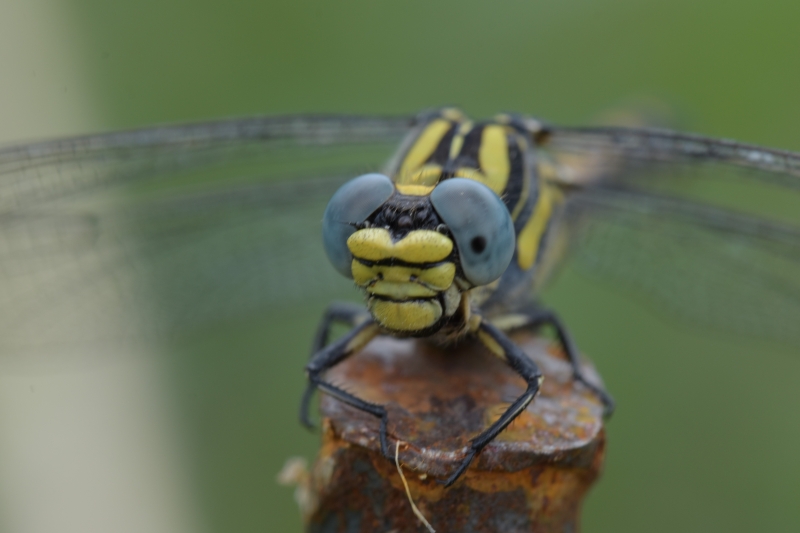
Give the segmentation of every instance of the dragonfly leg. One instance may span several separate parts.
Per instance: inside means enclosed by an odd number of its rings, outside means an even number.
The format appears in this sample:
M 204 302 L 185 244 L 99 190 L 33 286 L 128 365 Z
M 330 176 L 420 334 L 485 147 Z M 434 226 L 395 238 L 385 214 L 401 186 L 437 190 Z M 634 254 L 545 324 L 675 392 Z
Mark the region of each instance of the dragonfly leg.
M 332 302 L 326 309 L 318 326 L 313 340 L 310 358 L 312 358 L 322 350 L 329 342 L 330 331 L 333 324 L 339 322 L 353 327 L 369 318 L 367 311 L 359 305 L 348 302 Z M 310 429 L 314 427 L 308 415 L 308 407 L 317 385 L 309 380 L 301 400 L 300 420 L 303 425 Z
M 609 417 L 614 413 L 615 402 L 611 395 L 601 387 L 589 381 L 583 373 L 578 350 L 571 336 L 562 322 L 553 311 L 533 305 L 518 313 L 520 320 L 508 320 L 508 328 L 501 328 L 507 331 L 521 329 L 537 330 L 545 326 L 551 326 L 554 330 L 559 343 L 564 351 L 572 368 L 574 379 L 589 389 L 600 399 L 604 406 L 604 416 Z M 504 322 L 502 316 L 498 323 Z
M 311 357 L 328 344 L 330 332 L 332 325 L 337 322 L 354 327 L 369 318 L 368 312 L 360 305 L 348 302 L 332 302 L 325 311 L 319 324 L 312 343 Z
M 527 390 L 510 405 L 499 419 L 489 426 L 486 430 L 470 441 L 470 449 L 455 472 L 444 482 L 444 486 L 451 486 L 466 470 L 475 457 L 528 406 L 538 392 L 542 379 L 542 375 L 536 364 L 499 329 L 483 320 L 476 331 L 479 339 L 491 352 L 505 362 L 527 381 Z
M 371 319 L 357 326 L 341 338 L 314 354 L 306 367 L 309 384 L 308 390 L 318 389 L 358 409 L 380 418 L 380 441 L 383 454 L 387 457 L 389 453 L 387 439 L 387 413 L 383 406 L 368 402 L 324 380 L 322 376 L 324 372 L 342 361 L 363 347 L 379 333 L 379 327 Z M 311 394 L 304 394 L 301 404 L 300 417 L 304 425 L 311 426 L 308 413 Z

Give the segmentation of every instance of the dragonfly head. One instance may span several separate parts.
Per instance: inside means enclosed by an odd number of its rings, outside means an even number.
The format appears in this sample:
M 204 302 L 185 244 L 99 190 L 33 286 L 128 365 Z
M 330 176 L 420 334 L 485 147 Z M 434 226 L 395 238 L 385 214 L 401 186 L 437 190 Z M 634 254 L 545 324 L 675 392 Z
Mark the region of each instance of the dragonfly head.
M 398 187 L 385 175 L 369 174 L 352 180 L 341 187 L 328 204 L 323 221 L 323 238 L 327 255 L 335 267 L 365 292 L 369 311 L 381 326 L 399 335 L 424 336 L 436 332 L 456 314 L 464 293 L 475 287 L 489 284 L 500 278 L 510 262 L 515 248 L 514 228 L 508 210 L 496 194 L 479 182 L 463 178 L 446 179 L 435 186 Z

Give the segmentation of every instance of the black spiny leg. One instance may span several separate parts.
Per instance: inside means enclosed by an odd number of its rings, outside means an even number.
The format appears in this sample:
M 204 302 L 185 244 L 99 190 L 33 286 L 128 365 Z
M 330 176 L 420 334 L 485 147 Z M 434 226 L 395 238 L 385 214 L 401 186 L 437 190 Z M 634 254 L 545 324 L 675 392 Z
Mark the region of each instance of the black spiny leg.
M 332 325 L 337 321 L 353 327 L 369 318 L 367 311 L 359 305 L 347 302 L 333 302 L 326 309 L 320 321 L 312 343 L 310 359 L 314 358 L 328 343 Z M 315 384 L 310 379 L 301 399 L 300 418 L 301 424 L 311 430 L 314 426 L 308 415 L 310 401 L 316 388 Z
M 584 376 L 576 346 L 562 322 L 553 311 L 533 306 L 524 310 L 520 313 L 526 319 L 521 323 L 514 324 L 510 329 L 528 329 L 535 330 L 548 325 L 552 326 L 561 345 L 572 367 L 574 380 L 579 382 L 589 389 L 600 399 L 604 406 L 604 416 L 609 417 L 613 414 L 615 403 L 612 397 L 602 388 L 592 383 Z
M 535 363 L 503 333 L 496 327 L 484 321 L 479 326 L 476 332 L 481 342 L 494 354 L 506 362 L 509 366 L 523 377 L 527 383 L 527 389 L 503 414 L 497 421 L 470 442 L 470 449 L 465 458 L 454 473 L 445 481 L 444 486 L 450 486 L 463 474 L 477 454 L 515 419 L 528 405 L 538 392 L 542 379 L 542 375 Z
M 332 302 L 325 311 L 319 324 L 312 344 L 311 355 L 312 357 L 320 350 L 328 344 L 331 326 L 337 322 L 353 327 L 369 318 L 369 314 L 362 306 L 348 302 Z
M 380 441 L 383 454 L 388 457 L 389 453 L 387 439 L 387 413 L 383 406 L 365 401 L 334 385 L 321 378 L 323 373 L 357 351 L 364 346 L 379 333 L 379 327 L 373 320 L 367 320 L 353 329 L 337 341 L 314 354 L 306 367 L 310 389 L 318 388 L 324 392 L 358 409 L 380 418 Z M 308 422 L 309 395 L 304 395 L 301 407 L 301 420 Z

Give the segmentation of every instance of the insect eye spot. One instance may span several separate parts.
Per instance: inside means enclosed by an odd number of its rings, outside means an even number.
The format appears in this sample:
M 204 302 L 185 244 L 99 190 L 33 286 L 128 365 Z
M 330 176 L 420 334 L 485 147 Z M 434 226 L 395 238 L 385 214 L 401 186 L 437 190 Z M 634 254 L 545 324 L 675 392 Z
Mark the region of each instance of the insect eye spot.
M 470 246 L 473 252 L 477 254 L 482 253 L 485 249 L 487 245 L 486 238 L 482 236 L 475 236 L 470 242 Z

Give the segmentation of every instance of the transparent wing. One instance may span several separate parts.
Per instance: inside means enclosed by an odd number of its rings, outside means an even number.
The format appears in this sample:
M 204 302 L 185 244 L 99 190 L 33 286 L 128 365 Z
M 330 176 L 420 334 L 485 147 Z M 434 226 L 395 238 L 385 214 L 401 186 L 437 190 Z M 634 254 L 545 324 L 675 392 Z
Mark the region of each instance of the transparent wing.
M 379 169 L 410 125 L 411 120 L 339 117 L 288 117 L 234 120 L 67 139 L 0 150 L 0 354 L 30 346 L 61 346 L 97 340 L 139 339 L 178 332 L 216 320 L 327 297 L 350 286 L 327 263 L 320 242 L 320 222 L 325 203 L 341 182 L 363 172 Z
M 766 148 L 730 140 L 709 138 L 699 135 L 659 129 L 615 127 L 582 127 L 576 128 L 548 126 L 542 135 L 545 146 L 559 157 L 576 157 L 592 164 L 592 168 L 574 167 L 572 176 L 564 175 L 564 179 L 582 184 L 623 179 L 630 175 L 629 171 L 643 165 L 652 168 L 653 163 L 670 164 L 695 163 L 705 164 L 712 163 L 725 165 L 729 168 L 748 168 L 763 172 L 757 176 L 773 183 L 796 189 L 800 188 L 800 154 L 784 150 Z
M 589 272 L 598 274 L 644 294 L 663 308 L 700 325 L 800 342 L 800 155 L 784 151 L 765 149 L 734 142 L 657 130 L 613 128 L 555 129 L 548 143 L 558 178 L 570 193 L 566 211 L 567 228 L 575 232 L 574 255 Z

